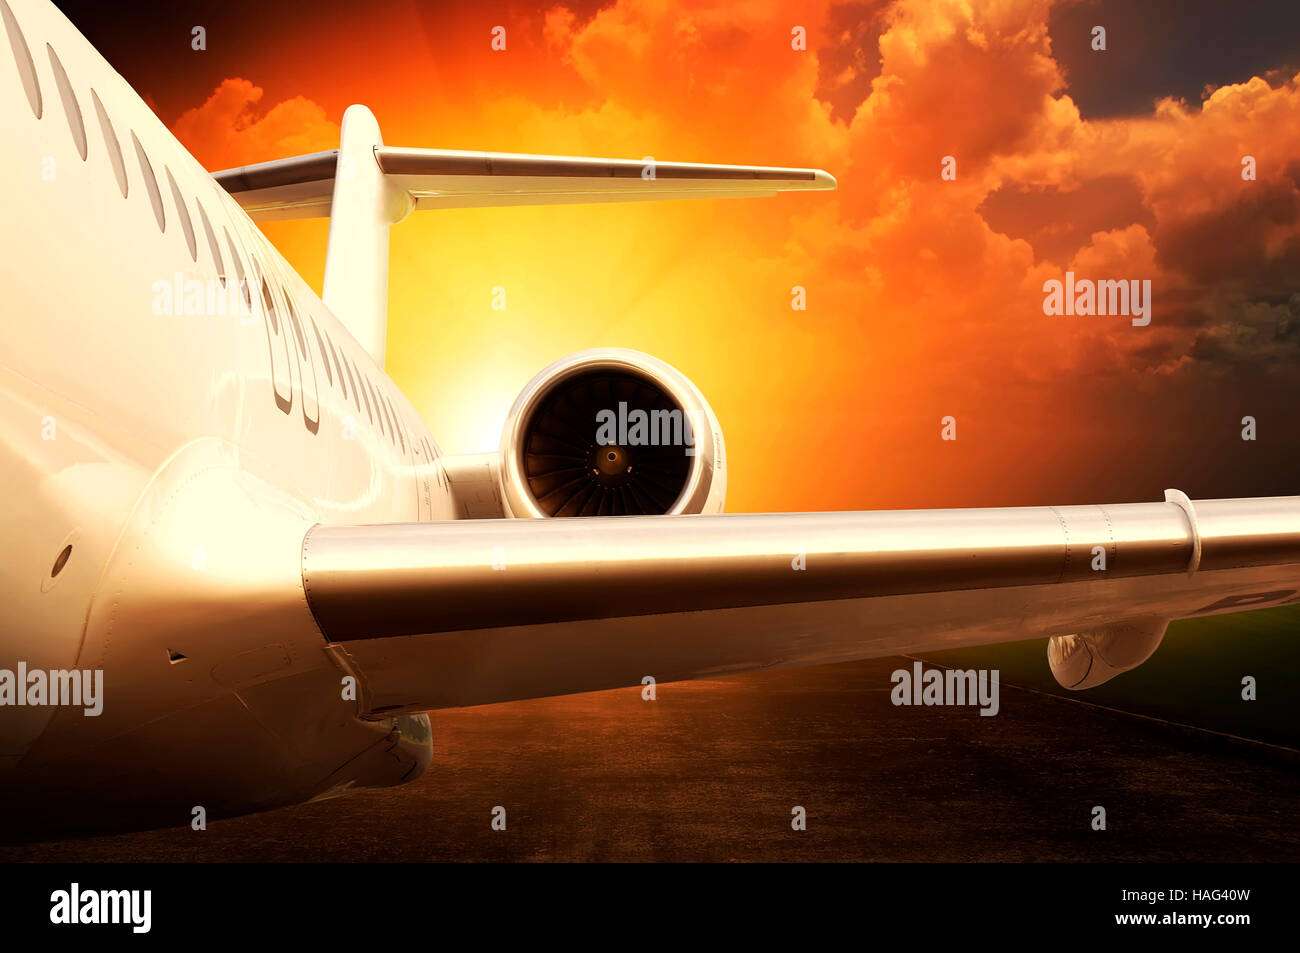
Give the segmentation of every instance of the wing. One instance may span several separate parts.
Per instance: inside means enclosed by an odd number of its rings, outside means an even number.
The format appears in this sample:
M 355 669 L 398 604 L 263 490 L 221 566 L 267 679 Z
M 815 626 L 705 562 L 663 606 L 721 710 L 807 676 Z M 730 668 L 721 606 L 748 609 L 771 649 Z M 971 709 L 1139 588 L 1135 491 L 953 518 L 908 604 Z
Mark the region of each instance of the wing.
M 771 196 L 781 191 L 835 189 L 835 179 L 823 171 L 810 169 L 665 162 L 579 157 L 401 148 L 376 146 L 374 157 L 386 181 L 408 193 L 415 209 L 456 208 L 704 198 Z M 213 173 L 215 178 L 255 220 L 330 216 L 340 150 L 332 150 Z
M 463 521 L 361 526 L 315 526 L 303 542 L 303 581 L 309 605 L 337 660 L 360 679 L 366 710 L 374 714 L 462 706 L 639 684 L 646 675 L 660 682 L 1053 635 L 1057 677 L 1080 686 L 1134 666 L 1153 651 L 1170 619 L 1284 604 L 1300 600 L 1300 497 L 1193 502 L 1171 490 L 1165 503 L 965 510 Z

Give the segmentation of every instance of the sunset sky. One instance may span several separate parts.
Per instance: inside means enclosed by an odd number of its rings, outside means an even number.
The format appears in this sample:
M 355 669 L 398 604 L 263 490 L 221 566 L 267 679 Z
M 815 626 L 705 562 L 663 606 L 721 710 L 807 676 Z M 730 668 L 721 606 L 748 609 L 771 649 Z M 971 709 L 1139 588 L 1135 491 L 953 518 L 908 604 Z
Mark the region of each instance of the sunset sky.
M 151 21 L 106 22 L 91 4 L 59 4 L 210 170 L 336 147 L 342 111 L 355 101 L 371 107 L 389 145 L 818 167 L 838 178 L 839 191 L 753 200 L 423 212 L 392 229 L 388 368 L 449 452 L 495 447 L 502 417 L 520 388 L 540 367 L 573 350 L 602 345 L 641 348 L 677 366 L 702 388 L 720 419 L 729 446 L 729 511 L 899 508 L 1159 500 L 1168 486 L 1197 498 L 1300 493 L 1300 18 L 1288 4 L 913 0 L 848 3 L 631 2 L 423 4 L 386 1 L 313 5 L 191 3 Z M 1126 317 L 1045 316 L 1043 283 L 1068 271 L 1089 279 L 1151 279 L 1152 322 L 1135 328 Z M 319 292 L 328 223 L 270 224 L 266 233 Z M 957 418 L 957 441 L 939 439 L 943 416 Z M 189 48 L 194 24 L 207 29 L 207 51 Z M 1244 415 L 1258 419 L 1258 440 L 1240 439 Z M 794 285 L 807 288 L 807 311 L 791 310 Z M 506 27 L 507 50 L 491 50 L 491 28 Z M 506 288 L 507 310 L 491 310 L 493 286 Z M 1106 51 L 1091 50 L 1095 25 L 1106 27 Z M 807 50 L 791 49 L 793 28 L 806 29 Z M 940 177 L 945 155 L 955 159 L 955 180 Z M 1254 156 L 1255 179 L 1243 179 L 1243 156 Z

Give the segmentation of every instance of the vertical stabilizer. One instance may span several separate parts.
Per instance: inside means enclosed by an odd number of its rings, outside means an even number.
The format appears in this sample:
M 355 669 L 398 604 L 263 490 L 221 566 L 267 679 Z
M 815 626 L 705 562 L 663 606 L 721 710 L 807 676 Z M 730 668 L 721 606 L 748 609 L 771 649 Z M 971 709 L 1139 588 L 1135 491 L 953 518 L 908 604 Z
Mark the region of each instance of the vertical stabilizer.
M 392 183 L 380 168 L 375 151 L 383 145 L 377 121 L 366 106 L 352 104 L 343 115 L 339 159 L 334 180 L 322 299 L 326 306 L 336 315 L 382 369 L 385 359 L 387 309 L 389 226 L 404 219 L 415 205 L 409 194 Z

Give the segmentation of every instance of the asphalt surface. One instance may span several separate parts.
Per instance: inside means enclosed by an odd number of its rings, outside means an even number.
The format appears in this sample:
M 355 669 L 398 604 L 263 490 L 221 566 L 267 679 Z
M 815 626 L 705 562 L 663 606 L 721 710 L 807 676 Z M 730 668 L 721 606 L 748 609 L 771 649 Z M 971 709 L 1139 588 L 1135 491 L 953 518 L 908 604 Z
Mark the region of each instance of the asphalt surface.
M 1300 760 L 1003 685 L 998 716 L 981 718 L 976 708 L 893 706 L 889 673 L 912 662 L 892 658 L 659 687 L 654 702 L 632 689 L 432 714 L 435 760 L 423 778 L 404 786 L 211 823 L 204 832 L 184 828 L 0 848 L 0 861 L 785 861 L 1300 861 Z M 792 808 L 806 809 L 807 830 L 791 830 Z M 493 808 L 506 809 L 506 831 L 491 829 Z M 1105 807 L 1107 830 L 1092 830 L 1095 806 Z

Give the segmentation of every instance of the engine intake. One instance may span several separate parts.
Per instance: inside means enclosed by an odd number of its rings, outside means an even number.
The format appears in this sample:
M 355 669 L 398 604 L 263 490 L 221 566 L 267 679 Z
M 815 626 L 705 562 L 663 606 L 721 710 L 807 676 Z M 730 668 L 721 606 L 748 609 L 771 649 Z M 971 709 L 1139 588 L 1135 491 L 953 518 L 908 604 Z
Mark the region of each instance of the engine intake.
M 641 352 L 619 349 L 599 349 L 572 354 L 545 369 L 525 387 L 506 420 L 501 447 L 502 498 L 509 515 L 524 517 L 620 516 L 720 512 L 726 488 L 721 430 L 706 400 L 690 380 L 667 364 Z

